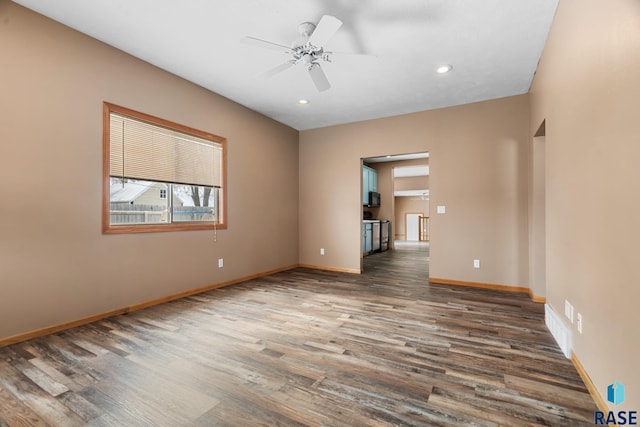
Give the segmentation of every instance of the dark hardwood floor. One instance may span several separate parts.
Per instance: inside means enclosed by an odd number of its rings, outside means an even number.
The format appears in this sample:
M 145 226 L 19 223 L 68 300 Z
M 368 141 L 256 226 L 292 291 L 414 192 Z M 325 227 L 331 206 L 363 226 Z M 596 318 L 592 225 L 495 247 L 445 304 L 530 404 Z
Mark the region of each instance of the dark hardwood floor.
M 0 426 L 393 426 L 400 425 L 423 426 L 568 426 L 592 424 L 596 406 L 570 361 L 564 358 L 544 325 L 543 305 L 531 302 L 527 295 L 426 283 L 428 248 L 404 246 L 399 249 L 366 257 L 364 275 L 343 274 L 299 268 L 198 295 L 0 349 Z

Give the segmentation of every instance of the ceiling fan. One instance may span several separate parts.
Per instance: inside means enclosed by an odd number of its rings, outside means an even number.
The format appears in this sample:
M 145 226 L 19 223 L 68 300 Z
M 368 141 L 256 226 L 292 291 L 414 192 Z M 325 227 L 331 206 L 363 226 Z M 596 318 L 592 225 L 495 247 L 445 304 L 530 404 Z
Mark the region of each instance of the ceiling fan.
M 300 37 L 293 41 L 290 47 L 280 44 L 248 36 L 241 39 L 245 43 L 282 52 L 292 55 L 292 59 L 262 74 L 265 77 L 271 77 L 297 64 L 302 64 L 306 67 L 313 82 L 318 91 L 328 90 L 331 86 L 319 62 L 330 62 L 330 56 L 333 52 L 325 51 L 324 47 L 329 39 L 335 34 L 342 25 L 342 21 L 333 16 L 323 15 L 317 26 L 310 22 L 304 22 L 298 26 Z

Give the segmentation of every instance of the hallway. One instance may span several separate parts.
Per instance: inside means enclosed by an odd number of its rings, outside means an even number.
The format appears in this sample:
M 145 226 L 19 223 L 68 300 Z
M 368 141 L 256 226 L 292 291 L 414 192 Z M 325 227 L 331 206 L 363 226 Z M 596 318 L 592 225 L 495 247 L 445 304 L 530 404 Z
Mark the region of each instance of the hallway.
M 380 277 L 389 276 L 390 278 L 427 283 L 429 268 L 429 242 L 415 242 L 400 240 L 395 240 L 394 245 L 395 249 L 373 254 L 363 258 L 363 270 L 365 276 L 371 276 Z

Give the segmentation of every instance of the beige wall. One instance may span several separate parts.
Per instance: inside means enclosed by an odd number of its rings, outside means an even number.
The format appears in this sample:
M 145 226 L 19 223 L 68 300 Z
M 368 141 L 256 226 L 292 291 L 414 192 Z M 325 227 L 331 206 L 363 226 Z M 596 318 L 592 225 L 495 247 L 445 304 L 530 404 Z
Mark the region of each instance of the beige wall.
M 546 162 L 547 298 L 550 305 L 562 315 L 565 298 L 569 300 L 584 317 L 584 333 L 580 335 L 572 324 L 574 351 L 602 395 L 606 396 L 606 386 L 616 380 L 626 385 L 627 400 L 615 410 L 640 410 L 640 327 L 638 304 L 640 300 L 640 270 L 638 266 L 638 244 L 640 240 L 640 129 L 639 125 L 640 73 L 640 2 L 633 0 L 600 1 L 596 0 L 561 0 L 531 91 L 531 136 L 546 119 Z
M 430 273 L 432 277 L 515 286 L 528 286 L 527 186 L 529 109 L 528 94 L 491 101 L 382 119 L 305 131 L 300 133 L 300 262 L 359 271 L 361 267 L 360 235 L 361 201 L 361 158 L 401 153 L 430 152 L 430 205 L 447 205 L 446 215 L 432 215 Z M 482 260 L 482 269 L 473 269 L 473 258 Z M 319 254 L 319 248 L 326 248 L 325 256 Z
M 402 177 L 394 179 L 394 190 L 415 190 L 428 189 L 429 177 L 427 176 L 419 176 L 415 177 Z
M 298 260 L 298 132 L 179 78 L 5 0 L 0 0 L 0 50 L 1 54 L 0 137 L 0 219 L 0 338 L 76 319 L 183 291 L 296 264 Z M 101 235 L 102 159 L 102 104 L 104 100 L 228 138 L 228 230 L 219 231 L 216 243 L 212 231 L 198 231 L 118 235 Z M 217 269 L 217 259 L 223 257 L 224 269 Z

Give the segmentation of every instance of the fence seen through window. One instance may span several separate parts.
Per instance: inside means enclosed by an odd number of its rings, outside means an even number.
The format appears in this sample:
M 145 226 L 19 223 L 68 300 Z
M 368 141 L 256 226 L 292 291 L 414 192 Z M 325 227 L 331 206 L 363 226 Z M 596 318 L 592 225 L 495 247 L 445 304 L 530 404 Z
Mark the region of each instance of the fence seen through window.
M 225 151 L 226 139 L 111 104 L 105 103 L 104 149 L 105 157 L 105 190 L 103 212 L 103 232 L 116 232 L 163 231 L 210 228 L 214 227 L 225 228 L 226 222 L 224 205 Z

